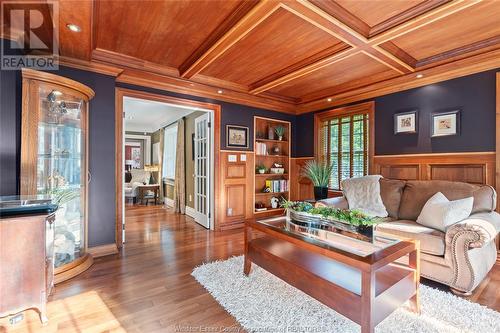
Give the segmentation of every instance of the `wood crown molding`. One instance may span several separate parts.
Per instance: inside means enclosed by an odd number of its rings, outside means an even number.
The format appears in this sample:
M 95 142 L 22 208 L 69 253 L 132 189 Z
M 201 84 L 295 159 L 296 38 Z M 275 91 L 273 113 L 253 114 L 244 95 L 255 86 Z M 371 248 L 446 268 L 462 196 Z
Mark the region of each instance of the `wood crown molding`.
M 67 57 L 62 57 L 62 55 L 59 59 L 59 63 L 64 66 L 83 70 L 92 72 L 111 76 L 116 77 L 123 72 L 123 69 L 110 65 L 89 61 Z

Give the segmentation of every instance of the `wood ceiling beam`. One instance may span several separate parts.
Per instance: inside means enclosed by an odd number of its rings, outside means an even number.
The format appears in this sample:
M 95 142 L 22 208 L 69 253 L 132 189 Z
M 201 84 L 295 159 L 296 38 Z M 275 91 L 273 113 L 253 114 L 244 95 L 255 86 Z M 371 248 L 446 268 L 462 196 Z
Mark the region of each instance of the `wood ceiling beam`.
M 245 36 L 269 16 L 273 14 L 276 10 L 280 8 L 280 3 L 275 1 L 261 1 L 256 5 L 234 25 L 218 39 L 214 41 L 213 45 L 204 45 L 207 51 L 195 53 L 197 56 L 190 57 L 186 63 L 181 66 L 180 77 L 189 78 L 199 73 L 205 68 L 219 57 L 231 47 Z
M 420 28 L 441 19 L 477 4 L 481 2 L 481 0 L 455 0 L 441 5 L 406 22 L 392 28 L 369 39 L 368 44 L 371 45 L 378 45 L 392 40 L 398 37 Z
M 285 70 L 274 74 L 254 84 L 250 88 L 250 93 L 255 94 L 259 94 L 290 81 L 311 73 L 362 51 L 392 69 L 402 74 L 410 73 L 414 71 L 414 67 L 403 59 L 383 49 L 375 47 L 369 44 L 369 40 L 361 33 L 355 30 L 307 0 L 299 0 L 297 1 L 284 3 L 282 7 L 332 35 L 350 46 L 350 48 L 328 56 L 313 63 L 305 64 L 303 68 L 298 68 L 292 72 Z
M 494 36 L 494 37 L 467 45 L 457 48 L 435 55 L 422 59 L 418 60 L 416 63 L 416 67 L 421 67 L 441 61 L 446 60 L 466 54 L 491 47 L 500 47 L 500 36 Z
M 413 7 L 378 24 L 372 27 L 369 32 L 368 36 L 372 37 L 388 30 L 393 27 L 397 26 L 419 16 L 454 0 L 427 0 Z
M 326 101 L 324 97 L 316 100 L 300 104 L 297 109 L 297 113 L 300 114 L 363 100 L 401 91 L 419 87 L 455 78 L 493 69 L 500 67 L 500 49 L 497 49 L 453 62 L 426 69 L 418 72 L 424 75 L 421 79 L 416 79 L 414 74 L 408 74 L 348 91 L 331 96 L 332 100 L 331 102 Z

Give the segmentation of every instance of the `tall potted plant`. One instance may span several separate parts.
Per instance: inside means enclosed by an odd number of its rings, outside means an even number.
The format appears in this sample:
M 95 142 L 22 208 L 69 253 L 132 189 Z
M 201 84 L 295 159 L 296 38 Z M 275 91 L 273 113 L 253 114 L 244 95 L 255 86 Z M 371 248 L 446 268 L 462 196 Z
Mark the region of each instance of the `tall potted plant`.
M 304 167 L 303 175 L 311 180 L 314 186 L 314 195 L 316 201 L 326 199 L 328 195 L 328 187 L 330 178 L 333 171 L 333 165 L 326 163 L 321 163 L 317 161 L 313 160 L 306 163 Z

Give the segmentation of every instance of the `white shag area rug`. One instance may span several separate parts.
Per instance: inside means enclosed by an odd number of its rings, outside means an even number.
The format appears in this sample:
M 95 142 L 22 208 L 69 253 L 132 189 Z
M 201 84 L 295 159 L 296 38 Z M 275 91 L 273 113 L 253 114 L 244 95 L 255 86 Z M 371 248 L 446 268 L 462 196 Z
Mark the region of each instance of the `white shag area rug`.
M 254 264 L 248 278 L 243 273 L 243 257 L 239 256 L 223 261 L 208 263 L 195 268 L 192 275 L 248 332 L 308 332 L 360 332 L 360 326 Z M 411 312 L 404 306 L 393 313 L 376 327 L 376 333 L 389 332 L 399 333 L 430 332 L 442 333 L 449 332 L 486 333 L 500 333 L 500 313 L 480 305 L 458 297 L 450 293 L 421 285 L 421 306 L 422 314 L 419 316 Z

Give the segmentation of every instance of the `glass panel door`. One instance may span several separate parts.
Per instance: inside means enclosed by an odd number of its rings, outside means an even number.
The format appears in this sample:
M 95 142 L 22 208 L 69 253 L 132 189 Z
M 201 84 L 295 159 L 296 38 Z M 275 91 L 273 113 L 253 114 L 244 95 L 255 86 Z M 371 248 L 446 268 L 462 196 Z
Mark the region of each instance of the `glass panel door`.
M 54 264 L 56 268 L 73 261 L 83 255 L 85 250 L 85 221 L 86 147 L 84 128 L 86 112 L 86 103 L 83 99 L 68 92 L 44 85 L 39 90 L 38 154 L 37 159 L 37 194 L 51 194 L 60 206 L 56 214 L 54 248 Z

